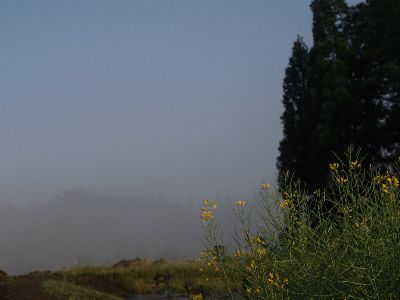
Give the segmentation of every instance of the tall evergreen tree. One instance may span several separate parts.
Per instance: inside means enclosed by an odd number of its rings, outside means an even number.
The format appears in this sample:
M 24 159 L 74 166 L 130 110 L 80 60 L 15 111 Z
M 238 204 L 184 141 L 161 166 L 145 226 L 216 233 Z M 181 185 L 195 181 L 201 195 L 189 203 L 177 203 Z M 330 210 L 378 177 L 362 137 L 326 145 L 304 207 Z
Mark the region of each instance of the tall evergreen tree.
M 327 165 L 333 160 L 333 152 L 341 153 L 351 144 L 350 137 L 355 126 L 354 121 L 356 103 L 349 92 L 348 79 L 349 71 L 346 64 L 348 52 L 348 46 L 344 24 L 348 8 L 344 0 L 314 0 L 311 4 L 313 15 L 313 34 L 314 44 L 310 51 L 308 65 L 309 69 L 307 115 L 308 128 L 302 140 L 306 143 L 306 157 L 303 162 L 303 170 L 301 178 L 306 184 L 310 191 L 325 186 L 328 179 Z
M 280 152 L 277 165 L 281 176 L 285 170 L 291 171 L 305 183 L 309 192 L 326 186 L 328 182 L 328 164 L 335 160 L 334 153 L 341 154 L 350 146 L 360 147 L 366 155 L 366 161 L 389 166 L 400 154 L 400 0 L 368 0 L 364 3 L 349 7 L 344 0 L 312 0 L 311 5 L 313 16 L 313 47 L 308 51 L 300 38 L 295 43 L 284 81 L 284 93 L 283 102 L 285 110 L 282 116 L 284 135 L 279 148 Z
M 359 110 L 358 116 L 359 122 L 356 133 L 352 138 L 353 143 L 359 146 L 366 155 L 366 162 L 388 166 L 400 155 L 400 111 L 399 107 L 400 83 L 400 2 L 396 0 L 372 0 L 354 6 L 349 10 L 347 24 L 348 37 L 351 47 L 350 51 L 351 57 L 347 62 L 348 67 L 351 72 L 350 81 L 352 97 L 358 100 Z
M 283 179 L 283 174 L 287 169 L 295 172 L 297 177 L 302 177 L 303 169 L 303 163 L 306 156 L 307 149 L 305 147 L 303 139 L 307 130 L 306 117 L 307 108 L 305 107 L 308 90 L 308 49 L 302 38 L 298 36 L 297 40 L 293 43 L 292 55 L 289 60 L 289 64 L 286 70 L 283 85 L 283 100 L 284 112 L 281 117 L 283 125 L 283 137 L 279 147 L 280 154 L 278 158 L 277 166 L 280 173 L 279 178 Z
M 372 101 L 378 108 L 380 113 L 377 122 L 380 139 L 375 154 L 376 160 L 389 165 L 400 155 L 400 16 L 400 1 L 396 0 L 369 0 L 362 7 L 362 17 L 364 28 L 359 34 L 362 43 L 363 51 L 363 58 L 369 62 L 369 67 L 365 76 L 371 84 L 372 88 L 369 95 Z
M 358 106 L 357 119 L 359 121 L 355 129 L 355 133 L 351 138 L 353 143 L 362 149 L 363 153 L 366 155 L 364 159 L 366 163 L 378 163 L 382 160 L 380 154 L 383 140 L 382 131 L 378 121 L 384 117 L 384 113 L 382 104 L 374 100 L 376 97 L 376 93 L 380 83 L 374 71 L 373 56 L 369 55 L 370 50 L 366 49 L 365 37 L 371 34 L 369 27 L 369 22 L 366 12 L 367 5 L 362 3 L 350 8 L 347 16 L 346 29 L 349 42 L 350 43 L 349 56 L 347 60 L 347 65 L 350 71 L 349 79 L 350 91 L 354 99 L 357 99 Z

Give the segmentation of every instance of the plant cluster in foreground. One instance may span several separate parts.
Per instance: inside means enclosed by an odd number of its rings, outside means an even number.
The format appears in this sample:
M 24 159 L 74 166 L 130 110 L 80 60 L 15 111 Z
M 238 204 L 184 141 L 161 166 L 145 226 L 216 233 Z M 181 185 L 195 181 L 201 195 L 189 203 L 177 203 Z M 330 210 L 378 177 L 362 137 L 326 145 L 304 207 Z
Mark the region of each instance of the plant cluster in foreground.
M 292 177 L 286 175 L 284 188 L 277 192 L 273 192 L 268 184 L 261 185 L 260 193 L 261 197 L 257 207 L 257 212 L 260 218 L 257 225 L 251 224 L 249 210 L 244 200 L 236 201 L 234 210 L 241 226 L 236 229 L 236 249 L 229 255 L 221 255 L 217 250 L 223 242 L 213 211 L 216 207 L 216 203 L 205 202 L 202 218 L 206 226 L 207 247 L 202 253 L 205 263 L 205 271 L 214 274 L 217 285 L 224 284 L 225 291 L 231 298 L 262 299 L 392 299 L 400 299 L 400 204 L 399 163 L 390 171 L 381 171 L 372 167 L 363 167 L 361 161 L 349 152 L 345 161 L 332 162 L 329 166 L 331 173 L 331 183 L 328 189 L 306 193 L 300 182 L 294 181 Z

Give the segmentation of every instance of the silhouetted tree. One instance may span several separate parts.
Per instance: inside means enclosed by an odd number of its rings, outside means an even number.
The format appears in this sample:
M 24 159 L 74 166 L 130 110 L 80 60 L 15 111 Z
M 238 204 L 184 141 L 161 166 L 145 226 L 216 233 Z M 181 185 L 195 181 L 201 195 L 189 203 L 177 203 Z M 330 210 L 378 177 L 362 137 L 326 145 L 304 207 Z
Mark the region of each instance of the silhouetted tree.
M 367 149 L 374 161 L 384 164 L 390 164 L 400 156 L 400 16 L 400 0 L 370 0 L 357 6 L 358 14 L 354 22 L 356 42 L 353 46 L 358 50 L 360 63 L 359 81 L 364 91 L 360 100 L 373 107 L 373 113 L 369 119 L 377 125 L 369 131 L 368 138 Z
M 307 103 L 306 99 L 308 94 L 307 70 L 308 66 L 308 49 L 302 38 L 299 36 L 293 45 L 291 58 L 289 60 L 289 64 L 286 70 L 283 85 L 284 92 L 283 97 L 284 112 L 281 117 L 283 125 L 283 137 L 279 147 L 280 154 L 278 158 L 278 168 L 280 172 L 279 177 L 282 179 L 284 170 L 292 170 L 296 172 L 297 176 L 303 176 L 304 159 L 306 158 L 306 148 L 303 139 L 307 131 L 306 117 L 307 108 L 303 106 Z
M 349 7 L 344 0 L 314 0 L 311 4 L 313 16 L 313 45 L 309 52 L 300 37 L 295 41 L 283 85 L 284 93 L 283 98 L 284 112 L 282 116 L 284 135 L 279 148 L 280 153 L 277 164 L 281 176 L 287 169 L 305 183 L 309 191 L 327 186 L 328 180 L 328 164 L 335 160 L 334 153 L 341 154 L 350 146 L 360 147 L 366 155 L 366 161 L 389 165 L 400 153 L 400 0 L 370 0 L 364 3 Z

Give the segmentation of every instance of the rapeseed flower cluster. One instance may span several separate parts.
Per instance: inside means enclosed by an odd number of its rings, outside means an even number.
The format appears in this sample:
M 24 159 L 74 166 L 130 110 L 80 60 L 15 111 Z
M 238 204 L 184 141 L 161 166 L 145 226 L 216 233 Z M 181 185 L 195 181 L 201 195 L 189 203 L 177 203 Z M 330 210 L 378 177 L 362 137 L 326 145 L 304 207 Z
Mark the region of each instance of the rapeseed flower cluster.
M 329 168 L 333 171 L 337 172 L 339 169 L 339 163 L 330 163 L 329 166 Z
M 349 170 L 360 169 L 361 167 L 362 166 L 360 161 L 356 160 L 354 161 L 350 161 L 348 167 Z M 339 173 L 340 171 L 340 164 L 338 162 L 334 162 L 329 164 L 329 169 L 336 173 Z M 343 169 L 342 170 L 343 172 Z
M 205 200 L 204 201 L 204 206 L 202 207 L 201 216 L 201 220 L 205 223 L 209 222 L 213 217 L 214 216 L 213 211 L 214 210 L 217 208 L 217 201 L 211 201 L 207 199 Z
M 373 167 L 365 168 L 360 160 L 349 154 L 346 161 L 333 162 L 328 165 L 331 172 L 330 189 L 320 189 L 312 193 L 304 189 L 304 185 L 289 174 L 284 178 L 281 190 L 275 192 L 268 190 L 271 186 L 265 183 L 260 185 L 261 205 L 248 207 L 245 200 L 234 201 L 234 211 L 239 223 L 234 232 L 234 238 L 237 243 L 236 250 L 231 255 L 217 256 L 210 250 L 205 270 L 214 274 L 212 281 L 218 279 L 220 283 L 226 284 L 225 295 L 229 294 L 232 299 L 297 299 L 300 294 L 306 299 L 314 298 L 318 295 L 330 295 L 335 299 L 343 298 L 343 295 L 352 295 L 356 298 L 365 299 L 369 297 L 397 299 L 398 274 L 400 274 L 398 233 L 400 229 L 400 163 L 387 173 L 382 173 Z M 211 212 L 204 217 L 208 222 L 207 229 L 212 228 L 216 222 L 213 218 L 213 203 L 207 202 L 201 212 Z M 211 249 L 222 244 L 222 235 L 209 231 L 208 242 L 213 242 Z M 252 219 L 251 214 L 256 209 L 256 219 Z
M 354 169 L 358 169 L 361 168 L 361 162 L 360 162 L 356 160 L 357 161 L 351 161 L 350 163 L 350 167 L 349 165 L 350 170 Z
M 193 295 L 192 300 L 203 300 L 203 298 L 202 294 L 198 294 L 194 296 Z
M 288 278 L 283 278 L 285 279 L 281 280 L 279 275 L 278 273 L 274 274 L 270 272 L 268 275 L 267 282 L 269 284 L 274 286 L 278 288 L 284 288 L 287 284 L 288 286 Z
M 290 200 L 286 199 L 284 199 L 284 200 L 280 202 L 279 207 L 282 208 L 289 208 L 290 204 Z
M 336 178 L 336 182 L 340 184 L 344 184 L 348 182 L 348 178 L 343 177 L 339 176 L 337 177 Z
M 260 185 L 260 187 L 262 190 L 266 190 L 270 188 L 271 186 L 271 185 L 267 183 L 264 183 Z
M 241 256 L 245 255 L 245 251 L 241 250 L 236 250 L 234 254 L 235 257 L 243 257 Z
M 257 254 L 260 256 L 265 256 L 267 254 L 267 250 L 263 247 L 259 247 L 258 249 L 257 247 Z
M 342 168 L 340 168 L 341 164 L 337 162 L 331 163 L 329 165 L 329 169 L 333 172 L 336 183 L 340 185 L 343 185 L 349 182 L 348 173 L 348 172 L 352 173 L 353 170 L 360 169 L 362 165 L 360 161 L 356 160 L 352 161 L 349 161 L 348 168 L 344 167 L 343 168 L 344 164 L 342 164 Z
M 386 179 L 386 180 L 390 186 L 395 187 L 393 188 L 398 188 L 399 186 L 399 179 L 397 177 L 393 176 L 390 177 L 389 175 Z
M 389 194 L 391 190 L 392 189 L 396 189 L 400 187 L 400 183 L 399 180 L 396 176 L 388 174 L 384 175 L 379 175 L 375 176 L 373 180 L 375 183 L 380 185 L 380 188 L 382 192 Z
M 286 209 L 291 207 L 291 206 L 295 201 L 296 197 L 296 193 L 290 193 L 283 191 L 282 194 L 284 198 L 284 199 L 279 202 L 279 207 L 283 209 Z
M 250 295 L 251 293 L 252 295 L 252 293 L 257 295 L 260 294 L 261 294 L 262 290 L 260 287 L 256 287 L 253 289 L 249 287 L 247 288 L 246 289 L 246 293 Z
M 246 201 L 242 200 L 237 200 L 239 201 L 235 201 L 235 205 L 239 207 L 244 207 L 246 205 Z
M 260 235 L 255 235 L 257 236 L 254 236 L 251 240 L 253 244 L 257 244 L 259 245 L 263 244 L 263 240 L 262 237 L 258 236 Z

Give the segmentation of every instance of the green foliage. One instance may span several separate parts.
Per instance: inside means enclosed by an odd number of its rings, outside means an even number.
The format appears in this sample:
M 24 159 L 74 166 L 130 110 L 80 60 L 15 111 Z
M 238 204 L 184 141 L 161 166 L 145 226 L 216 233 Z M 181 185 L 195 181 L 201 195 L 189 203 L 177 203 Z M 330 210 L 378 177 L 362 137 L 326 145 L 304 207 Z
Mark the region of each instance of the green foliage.
M 400 153 L 400 145 L 398 141 L 400 129 L 400 24 L 398 16 L 400 15 L 400 2 L 395 0 L 372 0 L 353 6 L 347 6 L 344 0 L 314 0 L 311 4 L 313 16 L 313 47 L 305 53 L 306 46 L 299 39 L 295 42 L 284 81 L 283 105 L 285 110 L 282 117 L 284 136 L 279 148 L 280 152 L 277 164 L 281 178 L 281 186 L 283 174 L 288 170 L 305 183 L 309 191 L 327 186 L 329 174 L 325 167 L 334 157 L 334 153 L 342 153 L 350 146 L 360 147 L 366 154 L 365 161 L 390 166 Z
M 350 153 L 344 161 L 339 160 L 330 164 L 330 188 L 325 190 L 316 190 L 313 195 L 317 200 L 311 214 L 308 208 L 311 197 L 302 187 L 301 183 L 287 174 L 281 193 L 271 191 L 265 188 L 261 189 L 261 198 L 256 213 L 260 215 L 261 220 L 255 230 L 251 226 L 247 205 L 236 205 L 235 211 L 242 226 L 236 230 L 237 248 L 232 256 L 226 257 L 216 257 L 213 248 L 222 242 L 209 237 L 208 255 L 209 267 L 226 285 L 226 291 L 232 298 L 263 299 L 368 299 L 398 299 L 400 295 L 400 205 L 399 162 L 395 166 L 394 171 L 390 173 L 369 167 L 362 167 L 360 159 Z M 213 230 L 219 230 L 213 218 L 206 221 L 207 226 Z M 221 234 L 213 234 L 216 238 Z
M 43 288 L 49 295 L 58 299 L 79 300 L 95 299 L 102 300 L 121 300 L 121 298 L 111 295 L 104 293 L 99 292 L 95 290 L 77 285 L 73 284 L 69 282 L 57 280 L 46 280 L 41 283 Z
M 200 270 L 202 265 L 198 262 L 194 261 L 174 262 L 166 261 L 162 259 L 156 261 L 144 260 L 134 260 L 130 261 L 129 265 L 118 267 L 80 267 L 64 271 L 64 276 L 68 281 L 77 282 L 84 282 L 88 280 L 94 280 L 110 284 L 112 286 L 117 287 L 121 294 L 127 295 L 132 294 L 195 294 L 200 292 L 205 293 L 211 293 L 212 289 L 205 276 Z

